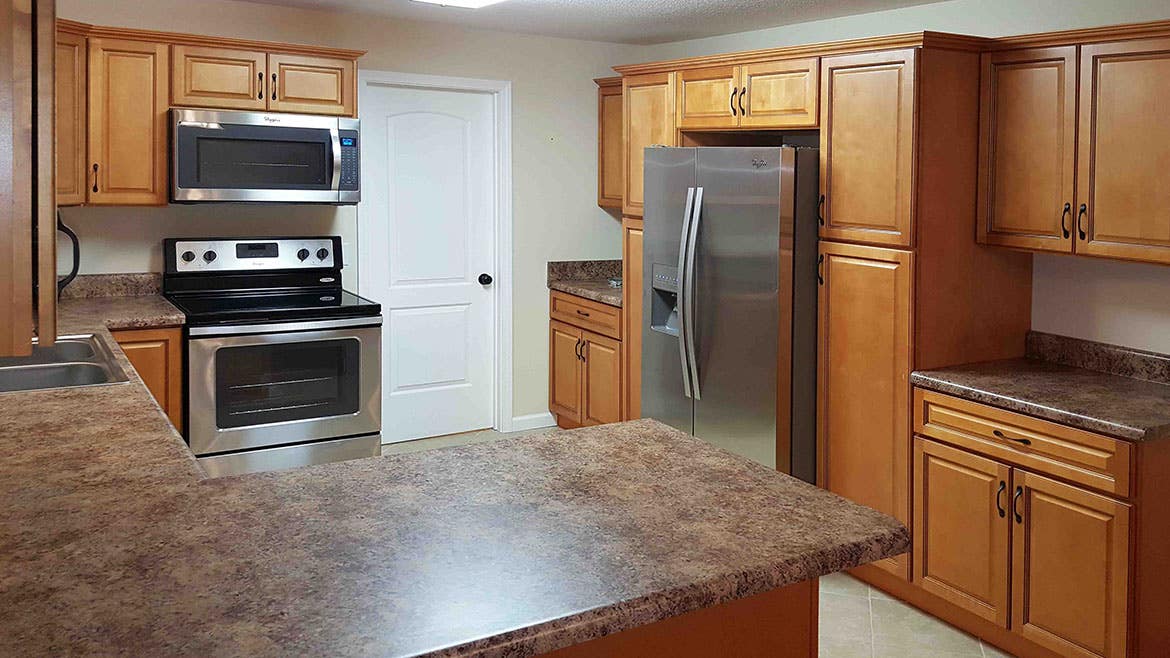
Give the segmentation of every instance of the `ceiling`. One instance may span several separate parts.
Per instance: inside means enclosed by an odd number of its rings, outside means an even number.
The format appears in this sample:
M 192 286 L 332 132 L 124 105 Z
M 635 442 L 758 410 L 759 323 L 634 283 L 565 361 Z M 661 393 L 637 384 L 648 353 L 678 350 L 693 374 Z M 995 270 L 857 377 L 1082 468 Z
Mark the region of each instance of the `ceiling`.
M 436 6 L 405 0 L 251 0 L 266 4 L 373 14 L 388 17 L 453 23 L 469 27 L 561 37 L 632 44 L 652 44 L 733 33 L 782 25 L 931 3 L 938 0 L 508 0 L 478 10 Z

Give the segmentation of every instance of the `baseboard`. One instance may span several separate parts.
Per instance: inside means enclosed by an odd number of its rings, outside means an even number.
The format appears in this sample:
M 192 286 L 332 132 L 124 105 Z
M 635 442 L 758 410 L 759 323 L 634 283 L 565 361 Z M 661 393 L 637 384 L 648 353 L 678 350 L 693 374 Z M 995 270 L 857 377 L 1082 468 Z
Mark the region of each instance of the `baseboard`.
M 511 427 L 507 429 L 501 428 L 501 431 L 523 431 L 555 426 L 556 422 L 555 418 L 552 413 L 548 412 L 537 413 L 514 417 L 511 420 Z

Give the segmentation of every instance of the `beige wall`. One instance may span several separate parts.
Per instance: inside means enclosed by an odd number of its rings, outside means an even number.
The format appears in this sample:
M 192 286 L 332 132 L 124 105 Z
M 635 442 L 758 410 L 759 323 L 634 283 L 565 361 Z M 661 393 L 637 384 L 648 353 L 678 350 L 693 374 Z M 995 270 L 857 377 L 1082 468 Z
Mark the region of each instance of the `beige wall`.
M 542 413 L 547 410 L 547 302 L 545 261 L 620 257 L 620 223 L 596 206 L 596 92 L 591 78 L 612 74 L 611 64 L 640 60 L 638 47 L 467 30 L 445 25 L 394 21 L 369 16 L 281 8 L 269 5 L 221 0 L 184 1 L 58 0 L 58 16 L 98 24 L 335 46 L 370 51 L 358 64 L 364 69 L 509 80 L 513 90 L 514 302 L 514 416 Z M 210 205 L 139 209 L 130 208 L 64 209 L 63 217 L 83 238 L 83 272 L 160 271 L 162 237 L 211 234 L 338 233 L 348 242 L 347 285 L 353 287 L 356 270 L 356 212 L 354 208 L 278 207 Z
M 1166 0 L 955 0 L 888 11 L 649 47 L 644 60 L 653 60 L 926 30 L 945 31 L 982 36 L 999 36 L 1126 23 L 1170 19 L 1170 3 Z M 1034 258 L 1032 322 L 1034 329 L 1170 353 L 1170 267 L 1135 264 L 1098 259 L 1037 254 Z

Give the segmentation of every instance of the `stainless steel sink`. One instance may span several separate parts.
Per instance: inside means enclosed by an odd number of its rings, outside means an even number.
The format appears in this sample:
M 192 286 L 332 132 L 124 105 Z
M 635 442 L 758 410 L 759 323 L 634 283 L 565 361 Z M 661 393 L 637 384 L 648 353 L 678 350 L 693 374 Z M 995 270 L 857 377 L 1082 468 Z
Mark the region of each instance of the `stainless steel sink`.
M 0 392 L 99 385 L 126 382 L 128 378 L 102 339 L 92 334 L 60 337 L 54 346 L 43 347 L 34 344 L 33 354 L 23 357 L 0 357 Z

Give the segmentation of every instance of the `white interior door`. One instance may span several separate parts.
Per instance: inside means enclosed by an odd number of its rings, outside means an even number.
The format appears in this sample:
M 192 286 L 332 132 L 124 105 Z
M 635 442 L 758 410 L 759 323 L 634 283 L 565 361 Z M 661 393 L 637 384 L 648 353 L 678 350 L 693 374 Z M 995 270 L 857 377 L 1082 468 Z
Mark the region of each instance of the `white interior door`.
M 364 83 L 359 107 L 362 124 L 362 201 L 358 209 L 360 293 L 383 304 L 382 441 L 393 442 L 494 427 L 496 285 L 479 283 L 481 273 L 495 277 L 496 250 L 494 229 L 496 208 L 495 107 L 491 93 Z

